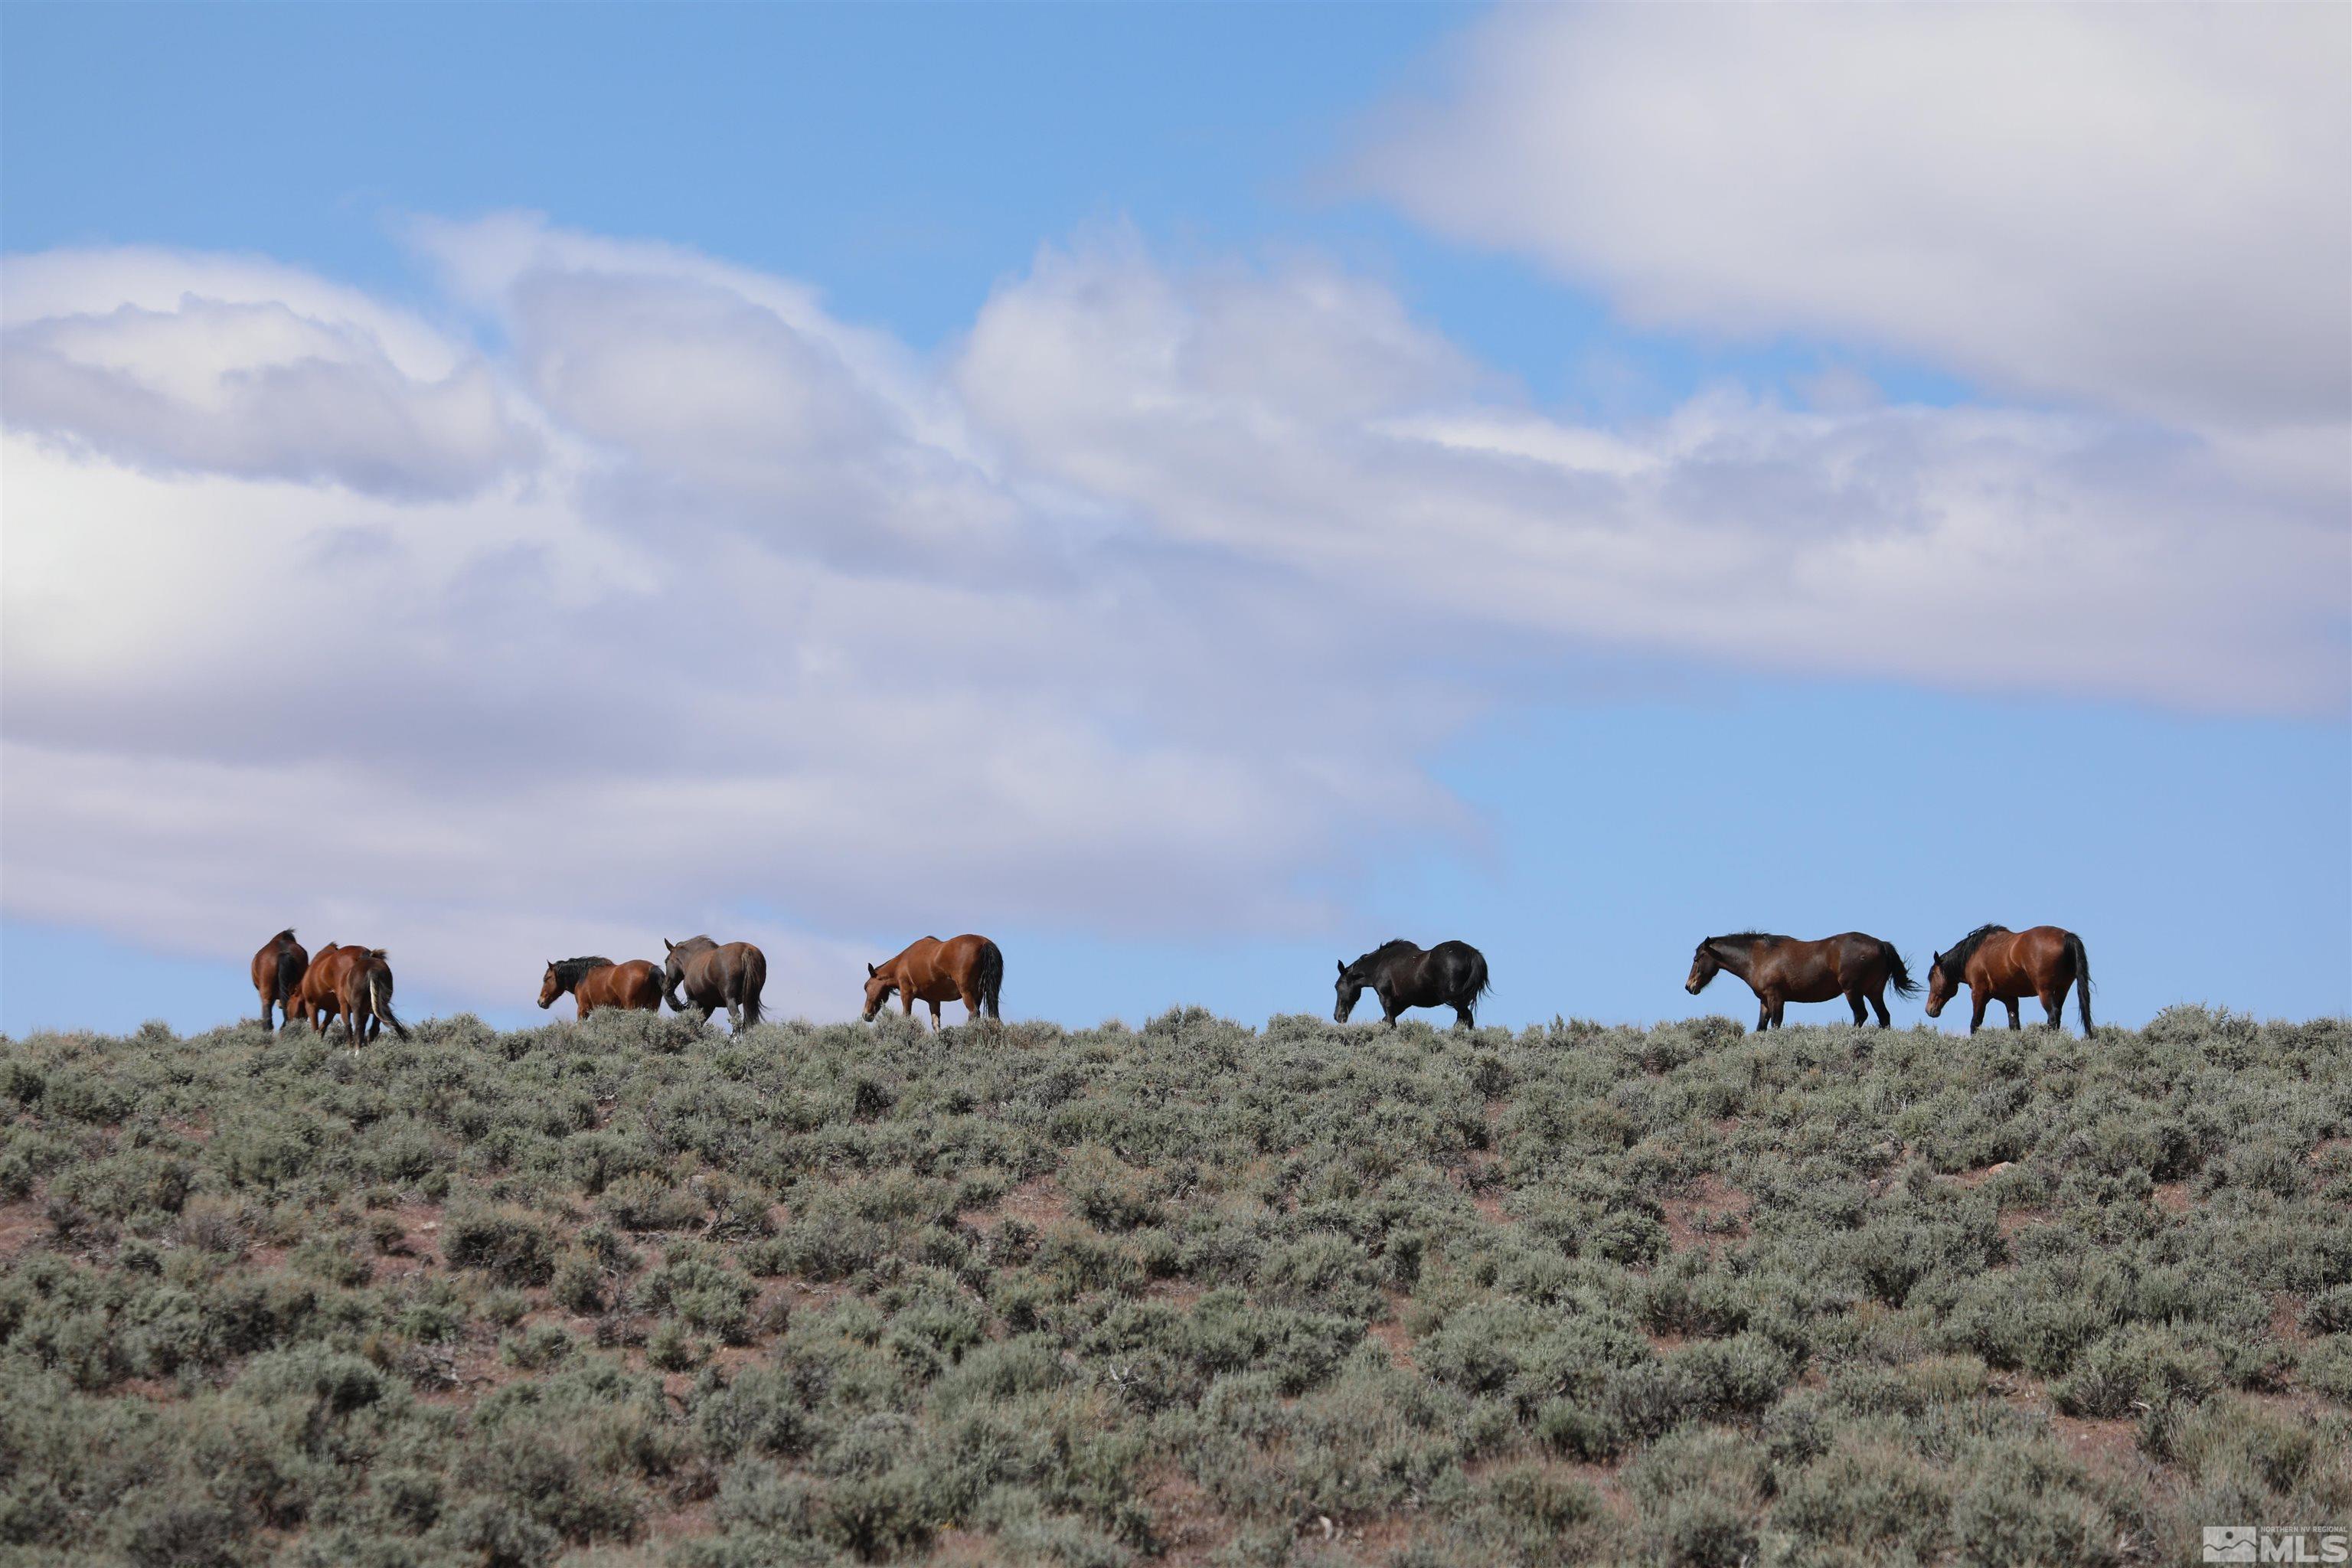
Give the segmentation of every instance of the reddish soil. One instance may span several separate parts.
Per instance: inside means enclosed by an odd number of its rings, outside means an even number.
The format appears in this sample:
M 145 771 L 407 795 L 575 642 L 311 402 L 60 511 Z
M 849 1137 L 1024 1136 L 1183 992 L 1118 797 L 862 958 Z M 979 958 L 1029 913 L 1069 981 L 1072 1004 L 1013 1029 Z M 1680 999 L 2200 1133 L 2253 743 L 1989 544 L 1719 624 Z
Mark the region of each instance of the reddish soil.
M 1662 1205 L 1672 1251 L 1683 1252 L 1742 1239 L 1748 1234 L 1748 1216 L 1754 1205 L 1751 1196 L 1727 1184 L 1711 1172 L 1701 1175 L 1685 1194 L 1664 1199 Z M 1712 1228 L 1703 1228 L 1698 1222 L 1703 1218 L 1711 1222 Z M 1721 1223 L 1727 1218 L 1731 1223 L 1727 1228 Z

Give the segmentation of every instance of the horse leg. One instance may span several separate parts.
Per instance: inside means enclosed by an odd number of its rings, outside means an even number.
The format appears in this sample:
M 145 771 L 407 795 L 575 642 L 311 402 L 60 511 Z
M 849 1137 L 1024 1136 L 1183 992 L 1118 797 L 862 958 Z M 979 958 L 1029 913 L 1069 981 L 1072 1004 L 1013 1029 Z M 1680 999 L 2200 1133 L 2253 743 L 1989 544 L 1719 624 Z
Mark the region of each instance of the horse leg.
M 1769 998 L 1759 993 L 1759 1015 L 1757 1028 L 1759 1032 L 1769 1030 L 1772 1022 L 1772 1009 Z
M 928 1002 L 931 1030 L 936 1034 L 942 1026 L 941 1003 L 936 1000 Z
M 1784 1027 L 1785 997 L 1776 994 L 1771 1000 L 1771 1018 L 1773 1026 L 1777 1029 Z
M 968 989 L 962 992 L 961 998 L 968 1012 L 967 1026 L 978 1025 L 982 1016 L 982 1004 L 977 990 Z
M 2044 989 L 2039 998 L 2045 1009 L 2047 1026 L 2054 1030 L 2062 1027 L 2063 1009 L 2065 992 Z
M 1878 990 L 1871 994 L 1869 999 L 1875 1013 L 1879 1027 L 1891 1028 L 1891 1016 L 1885 999 L 1885 989 L 1883 981 Z
M 1969 1032 L 1972 1036 L 1981 1027 L 1990 997 L 1989 993 L 1979 992 L 1972 985 L 1971 990 L 1972 1009 Z
M 1852 1010 L 1853 1026 L 1859 1027 L 1864 1026 L 1866 1021 L 1866 1016 L 1864 994 L 1860 989 L 1846 992 L 1846 998 Z
M 2022 1029 L 2019 1001 L 2015 998 L 2002 998 L 2008 1013 L 2010 1028 L 2014 1031 Z
M 1458 1003 L 1454 1005 L 1457 1015 L 1456 1028 L 1475 1028 L 1475 1003 Z

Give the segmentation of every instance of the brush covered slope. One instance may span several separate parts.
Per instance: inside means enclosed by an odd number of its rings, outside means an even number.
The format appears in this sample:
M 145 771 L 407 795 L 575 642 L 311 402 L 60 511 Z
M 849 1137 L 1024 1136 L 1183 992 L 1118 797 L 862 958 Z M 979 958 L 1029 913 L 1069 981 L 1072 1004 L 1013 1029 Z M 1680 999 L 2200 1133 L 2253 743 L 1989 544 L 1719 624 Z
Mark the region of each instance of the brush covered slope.
M 1190 1009 L 1131 1029 L 762 1026 L 734 1040 L 680 1018 L 614 1013 L 514 1034 L 446 1018 L 362 1051 L 254 1028 L 0 1040 L 0 1563 L 387 1565 L 963 1563 L 2189 1563 L 2204 1523 L 2339 1521 L 2352 1510 L 2352 1033 L 2342 1020 L 2284 1026 L 2181 1008 L 2138 1032 L 1940 1034 L 1804 1026 L 1758 1037 L 1722 1017 L 1652 1027 L 1380 1031 L 1284 1016 L 1259 1032 Z

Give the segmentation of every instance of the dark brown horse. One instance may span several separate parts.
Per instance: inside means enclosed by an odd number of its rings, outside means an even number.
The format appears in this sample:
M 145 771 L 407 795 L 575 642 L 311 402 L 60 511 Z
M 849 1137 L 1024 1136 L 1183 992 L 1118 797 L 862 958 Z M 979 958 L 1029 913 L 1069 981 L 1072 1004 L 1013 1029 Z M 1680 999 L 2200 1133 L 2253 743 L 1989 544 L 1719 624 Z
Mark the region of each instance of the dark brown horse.
M 1999 925 L 1985 925 L 1969 932 L 1950 951 L 1936 954 L 1930 973 L 1926 1013 L 1935 1018 L 1964 983 L 1972 995 L 1971 1034 L 1981 1026 L 1989 1002 L 1998 998 L 2006 1005 L 2011 1029 L 2021 1029 L 2020 1001 L 2030 994 L 2042 1001 L 2050 1027 L 2062 1027 L 2063 1008 L 2069 985 L 2076 986 L 2083 1033 L 2089 1038 L 2094 1030 L 2089 1000 L 2092 984 L 2086 951 L 2080 936 L 2061 928 L 2042 925 L 2019 933 Z
M 1351 963 L 1339 961 L 1334 1022 L 1346 1023 L 1363 989 L 1371 988 L 1381 1002 L 1385 1024 L 1392 1028 L 1401 1014 L 1409 1007 L 1451 1005 L 1456 1012 L 1456 1026 L 1475 1026 L 1475 1004 L 1490 988 L 1486 962 L 1477 949 L 1459 941 L 1447 941 L 1425 951 L 1404 939 L 1394 939 Z
M 941 1004 L 960 999 L 968 1009 L 968 1023 L 985 1016 L 1001 1021 L 1000 1000 L 1004 964 L 1000 948 L 987 937 L 968 933 L 945 942 L 927 935 L 879 965 L 869 963 L 862 1020 L 870 1022 L 895 992 L 900 995 L 905 1015 L 910 1017 L 917 1000 L 929 1004 L 932 1028 L 940 1028 Z
M 761 1022 L 761 994 L 766 976 L 765 956 L 757 946 L 740 942 L 721 945 L 705 934 L 675 944 L 664 940 L 667 952 L 662 991 L 673 1010 L 683 1012 L 689 1005 L 701 1007 L 706 1013 L 726 1009 L 734 1033 Z M 678 993 L 683 986 L 686 1000 L 681 1001 Z
M 409 1038 L 409 1032 L 392 1011 L 394 982 L 383 950 L 368 950 L 358 954 L 343 971 L 339 988 L 348 1045 L 356 1051 L 362 1039 L 373 1042 L 380 1034 L 383 1026 L 388 1025 L 401 1040 Z
M 284 1020 L 290 1022 L 293 1016 L 292 1002 L 310 957 L 296 938 L 293 928 L 280 931 L 256 952 L 251 964 L 251 976 L 259 999 L 262 1027 L 272 1030 L 278 1022 L 274 1015 L 281 1010 Z
M 1728 970 L 1748 984 L 1759 1001 L 1759 1030 L 1781 1026 L 1786 1003 L 1822 1003 L 1845 997 L 1856 1026 L 1865 1024 L 1865 1000 L 1875 1013 L 1880 1027 L 1892 1026 L 1884 994 L 1890 984 L 1900 995 L 1915 995 L 1920 987 L 1908 976 L 1902 956 L 1891 943 L 1864 933 L 1850 931 L 1817 942 L 1750 931 L 1710 938 L 1698 945 L 1685 988 L 1697 995 L 1720 971 Z
M 584 1019 L 599 1009 L 643 1010 L 658 1013 L 664 995 L 663 973 L 647 960 L 633 960 L 618 964 L 600 955 L 548 962 L 538 1005 L 544 1010 L 567 991 L 575 996 L 578 1018 Z
M 329 1021 L 343 1015 L 341 982 L 352 964 L 371 951 L 353 944 L 338 945 L 329 942 L 313 954 L 287 1005 L 288 1022 L 299 1016 L 310 1022 L 315 1033 L 324 1033 Z

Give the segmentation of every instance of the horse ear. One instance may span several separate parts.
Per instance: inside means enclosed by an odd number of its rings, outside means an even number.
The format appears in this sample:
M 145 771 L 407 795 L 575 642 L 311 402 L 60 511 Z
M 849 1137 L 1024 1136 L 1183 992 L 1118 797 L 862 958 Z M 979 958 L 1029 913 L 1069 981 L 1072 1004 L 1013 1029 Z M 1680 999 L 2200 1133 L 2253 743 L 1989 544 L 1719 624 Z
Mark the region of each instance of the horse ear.
M 1340 960 L 1337 962 L 1337 970 L 1339 974 L 1344 975 L 1347 970 L 1347 965 L 1344 960 Z
M 866 967 L 869 977 L 875 975 L 877 972 L 877 966 L 869 962 Z

